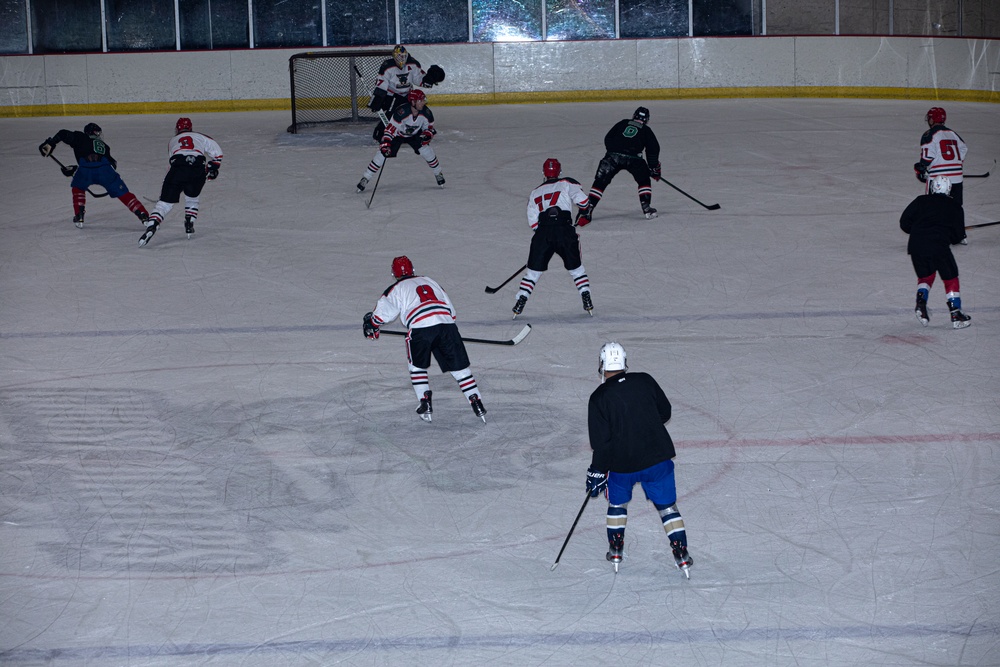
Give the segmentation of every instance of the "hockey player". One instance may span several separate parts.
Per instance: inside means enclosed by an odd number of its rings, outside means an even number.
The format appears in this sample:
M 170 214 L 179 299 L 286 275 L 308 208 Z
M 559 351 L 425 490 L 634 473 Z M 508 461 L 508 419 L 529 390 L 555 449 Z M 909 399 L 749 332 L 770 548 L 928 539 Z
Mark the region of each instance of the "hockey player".
M 930 193 L 919 196 L 907 206 L 900 218 L 900 228 L 909 235 L 907 250 L 917 277 L 917 288 L 915 314 L 922 325 L 927 326 L 929 319 L 927 304 L 929 293 L 937 273 L 942 277 L 953 328 L 958 329 L 970 326 L 971 317 L 962 312 L 958 267 L 949 245 L 960 243 L 964 235 L 964 209 L 948 195 L 953 187 L 947 175 L 935 175 L 929 181 Z
M 380 67 L 378 77 L 368 106 L 374 112 L 383 111 L 390 118 L 396 108 L 408 102 L 408 96 L 411 91 L 421 86 L 429 88 L 444 80 L 445 76 L 443 69 L 436 65 L 432 65 L 426 74 L 420 64 L 402 45 L 396 45 L 393 51 L 392 57 L 384 61 Z M 386 126 L 380 121 L 373 132 L 373 137 L 376 142 L 380 141 Z
M 627 520 L 627 505 L 631 499 L 634 485 L 638 482 L 658 512 L 669 541 L 676 564 L 687 576 L 693 560 L 688 554 L 685 525 L 676 504 L 677 497 L 674 474 L 675 449 L 671 438 L 664 426 L 671 416 L 671 404 L 656 381 L 647 373 L 627 373 L 626 352 L 618 342 L 608 342 L 600 349 L 598 370 L 602 383 L 590 396 L 588 410 L 588 432 L 593 455 L 587 474 L 586 488 L 595 499 L 604 490 L 609 503 L 606 522 L 609 547 L 606 558 L 614 564 L 616 573 L 623 557 L 624 534 Z
M 546 270 L 553 255 L 559 255 L 580 293 L 585 311 L 592 316 L 593 306 L 591 296 L 589 278 L 582 263 L 579 235 L 573 227 L 589 224 L 591 214 L 589 200 L 578 181 L 561 175 L 561 164 L 556 158 L 547 158 L 543 164 L 544 182 L 532 191 L 527 201 L 527 214 L 528 224 L 534 233 L 530 245 L 526 271 L 521 280 L 515 303 L 512 309 L 514 319 L 521 314 L 541 275 Z M 576 222 L 573 221 L 572 212 L 574 204 L 578 207 Z
M 130 191 L 117 171 L 117 161 L 112 157 L 109 145 L 102 140 L 102 128 L 94 122 L 85 125 L 83 132 L 62 129 L 39 146 L 40 153 L 44 157 L 51 155 L 58 142 L 65 142 L 73 149 L 78 166 L 71 167 L 73 174 L 71 185 L 74 213 L 73 221 L 76 226 L 82 229 L 84 225 L 86 197 L 87 188 L 91 185 L 100 185 L 106 189 L 110 197 L 118 199 L 144 223 L 148 220 L 148 212 L 139 200 Z
M 433 113 L 426 105 L 426 97 L 422 90 L 410 90 L 408 103 L 397 108 L 383 134 L 379 150 L 372 159 L 357 186 L 357 192 L 363 192 L 370 180 L 384 166 L 386 158 L 395 157 L 403 144 L 409 145 L 417 154 L 423 157 L 433 172 L 438 186 L 442 188 L 446 181 L 434 150 L 429 145 L 436 132 Z
M 618 172 L 624 169 L 630 173 L 637 184 L 639 200 L 644 216 L 648 219 L 657 217 L 657 210 L 651 207 L 651 178 L 657 180 L 661 179 L 661 166 L 659 160 L 660 147 L 654 133 L 648 126 L 649 110 L 644 107 L 638 107 L 634 113 L 632 119 L 623 119 L 613 126 L 606 135 L 604 141 L 607 152 L 600 162 L 589 195 L 592 210 L 603 197 L 604 191 Z
M 958 205 L 963 205 L 963 165 L 967 152 L 967 146 L 958 134 L 944 125 L 946 118 L 945 109 L 933 106 L 925 115 L 925 120 L 929 128 L 921 137 L 920 158 L 914 165 L 916 177 L 925 184 L 925 193 L 930 192 L 929 179 L 939 175 L 947 177 L 951 184 L 951 197 Z M 967 239 L 963 229 L 961 244 L 967 245 Z
M 213 180 L 218 177 L 223 157 L 222 150 L 217 142 L 209 136 L 193 131 L 190 118 L 179 118 L 175 125 L 175 134 L 168 143 L 168 160 L 170 166 L 162 184 L 160 197 L 146 223 L 147 228 L 138 242 L 140 247 L 147 244 L 174 205 L 178 203 L 182 192 L 185 197 L 185 233 L 189 239 L 195 233 L 194 224 L 199 214 L 199 196 L 207 180 Z
M 456 311 L 444 289 L 435 281 L 427 277 L 415 275 L 412 263 L 405 255 L 393 259 L 391 267 L 395 283 L 389 286 L 378 300 L 375 309 L 363 317 L 363 332 L 368 339 L 378 340 L 379 327 L 398 318 L 408 330 L 406 340 L 410 380 L 419 402 L 416 412 L 424 421 L 432 421 L 432 392 L 429 387 L 428 375 L 432 354 L 442 372 L 450 372 L 469 401 L 473 411 L 485 424 L 487 411 L 483 405 L 476 381 L 471 371 L 469 359 L 456 323 Z

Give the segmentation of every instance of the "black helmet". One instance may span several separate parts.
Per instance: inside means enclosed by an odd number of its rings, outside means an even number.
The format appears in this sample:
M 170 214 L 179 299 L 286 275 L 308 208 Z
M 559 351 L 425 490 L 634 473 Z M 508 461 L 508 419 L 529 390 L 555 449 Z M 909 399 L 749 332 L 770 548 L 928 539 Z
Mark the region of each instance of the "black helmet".
M 91 122 L 85 126 L 83 131 L 86 135 L 91 136 L 95 136 L 99 137 L 102 133 L 101 127 L 95 123 Z
M 637 120 L 643 123 L 648 123 L 649 117 L 649 110 L 645 107 L 638 107 L 633 115 L 633 120 Z

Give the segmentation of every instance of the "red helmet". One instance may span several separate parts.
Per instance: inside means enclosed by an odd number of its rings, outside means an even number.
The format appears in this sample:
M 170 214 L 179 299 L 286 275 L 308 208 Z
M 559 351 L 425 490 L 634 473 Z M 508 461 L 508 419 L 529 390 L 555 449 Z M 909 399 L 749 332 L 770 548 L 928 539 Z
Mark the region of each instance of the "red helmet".
M 414 276 L 414 269 L 412 263 L 408 257 L 404 256 L 400 256 L 393 259 L 392 264 L 392 274 L 397 280 L 406 277 Z
M 419 89 L 413 89 L 408 93 L 407 98 L 411 104 L 417 101 L 426 101 L 426 97 L 423 91 Z
M 946 120 L 946 113 L 944 109 L 939 107 L 933 107 L 926 113 L 925 119 L 928 123 L 930 125 L 944 124 Z
M 556 158 L 547 158 L 543 165 L 543 174 L 548 179 L 558 178 L 561 173 L 561 164 Z
M 178 134 L 182 132 L 186 132 L 191 131 L 193 126 L 190 118 L 182 117 L 177 120 L 175 128 L 176 132 L 174 133 Z

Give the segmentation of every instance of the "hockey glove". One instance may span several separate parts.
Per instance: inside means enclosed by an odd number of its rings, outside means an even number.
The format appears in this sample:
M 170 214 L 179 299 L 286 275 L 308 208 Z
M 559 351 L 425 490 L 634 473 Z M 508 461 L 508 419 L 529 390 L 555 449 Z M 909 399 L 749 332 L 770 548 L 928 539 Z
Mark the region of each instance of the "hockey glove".
M 373 92 L 368 106 L 371 111 L 376 112 L 381 109 L 382 109 L 387 95 L 386 91 L 380 88 L 376 88 Z
M 379 338 L 379 327 L 372 321 L 373 313 L 369 312 L 364 316 L 363 323 L 363 331 L 366 338 L 376 340 Z
M 445 80 L 445 72 L 439 65 L 431 65 L 423 79 L 422 85 L 429 88 Z
M 207 164 L 206 180 L 215 180 L 219 175 L 219 171 L 221 167 L 221 164 L 217 162 L 211 162 Z
M 607 486 L 607 473 L 599 471 L 592 467 L 587 470 L 586 488 L 592 498 L 596 498 L 601 492 L 606 490 Z
M 662 175 L 661 165 L 658 161 L 655 165 L 650 165 L 650 170 L 651 178 L 658 181 L 661 179 Z
M 421 146 L 425 146 L 430 143 L 436 131 L 423 131 L 420 135 Z
M 582 208 L 578 211 L 575 225 L 576 224 L 579 228 L 585 226 L 591 222 L 592 211 L 591 207 L 587 206 L 586 208 Z
M 387 158 L 391 157 L 392 149 L 392 140 L 386 137 L 384 137 L 381 142 L 379 150 L 381 154 Z
M 55 147 L 55 143 L 52 138 L 48 138 L 38 147 L 42 157 L 48 157 L 53 151 Z
M 925 183 L 927 180 L 927 165 L 922 162 L 918 162 L 914 164 L 914 169 L 916 177 L 920 182 Z

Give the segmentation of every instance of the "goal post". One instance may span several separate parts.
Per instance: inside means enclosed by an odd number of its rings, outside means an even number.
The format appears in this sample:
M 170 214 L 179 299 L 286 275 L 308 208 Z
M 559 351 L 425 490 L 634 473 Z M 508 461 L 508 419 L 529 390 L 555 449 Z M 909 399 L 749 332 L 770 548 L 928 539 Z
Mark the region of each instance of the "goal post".
M 391 50 L 346 50 L 323 52 L 305 52 L 292 55 L 289 59 L 292 122 L 287 131 L 296 134 L 301 128 L 339 122 L 375 122 L 378 118 L 367 106 L 382 63 L 393 55 Z

